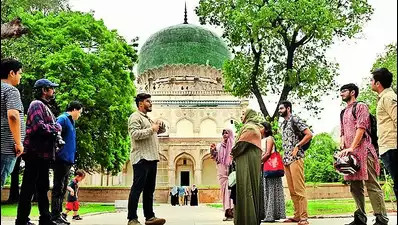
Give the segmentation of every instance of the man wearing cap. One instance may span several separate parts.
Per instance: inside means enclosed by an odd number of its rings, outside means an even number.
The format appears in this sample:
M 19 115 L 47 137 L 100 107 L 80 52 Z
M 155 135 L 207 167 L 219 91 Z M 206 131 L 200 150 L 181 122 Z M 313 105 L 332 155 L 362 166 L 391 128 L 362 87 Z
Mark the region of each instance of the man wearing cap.
M 40 215 L 39 220 L 39 225 L 56 225 L 50 220 L 49 203 L 47 193 L 49 190 L 49 174 L 50 162 L 55 159 L 56 142 L 61 131 L 61 126 L 57 124 L 56 119 L 49 107 L 50 100 L 54 98 L 54 88 L 59 85 L 45 79 L 38 79 L 34 85 L 34 96 L 36 100 L 32 101 L 30 105 L 27 113 L 26 130 L 26 134 L 24 142 L 24 151 L 23 158 L 25 162 L 25 167 L 18 206 L 17 214 L 16 225 L 23 225 L 32 224 L 28 219 L 31 209 L 31 199 L 36 190 Z

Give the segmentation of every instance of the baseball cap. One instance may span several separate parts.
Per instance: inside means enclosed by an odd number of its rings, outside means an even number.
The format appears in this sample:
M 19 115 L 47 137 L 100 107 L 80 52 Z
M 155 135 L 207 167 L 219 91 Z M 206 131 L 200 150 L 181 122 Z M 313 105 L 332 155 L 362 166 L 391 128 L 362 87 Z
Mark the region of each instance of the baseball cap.
M 58 87 L 59 85 L 50 81 L 47 79 L 40 79 L 36 81 L 33 88 L 51 87 Z

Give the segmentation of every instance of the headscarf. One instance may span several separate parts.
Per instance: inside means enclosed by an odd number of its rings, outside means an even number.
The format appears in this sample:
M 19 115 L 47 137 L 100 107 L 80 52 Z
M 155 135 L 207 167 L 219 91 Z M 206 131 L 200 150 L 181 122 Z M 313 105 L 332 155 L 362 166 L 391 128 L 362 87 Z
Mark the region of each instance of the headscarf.
M 261 134 L 260 130 L 262 127 L 261 122 L 265 121 L 263 117 L 259 115 L 256 111 L 253 110 L 248 108 L 245 113 L 243 121 L 244 125 L 243 126 L 240 130 L 238 134 L 236 139 L 236 143 L 243 141 L 246 142 L 250 143 L 256 146 L 260 149 L 262 149 L 261 146 Z
M 176 195 L 178 192 L 178 187 L 176 186 L 174 186 L 171 191 L 172 195 Z
M 234 143 L 234 138 L 233 131 L 230 129 L 224 129 L 223 132 L 223 134 L 225 130 L 228 134 L 228 138 L 226 142 L 222 141 L 221 143 L 217 145 L 217 151 L 218 153 L 217 162 L 222 164 L 225 165 L 230 165 L 231 161 L 230 153 Z

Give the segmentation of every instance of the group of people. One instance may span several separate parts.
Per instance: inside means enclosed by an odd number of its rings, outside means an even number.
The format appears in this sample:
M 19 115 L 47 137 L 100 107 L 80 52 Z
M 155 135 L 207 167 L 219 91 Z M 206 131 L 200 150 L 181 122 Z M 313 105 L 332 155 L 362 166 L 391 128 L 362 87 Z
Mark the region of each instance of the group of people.
M 271 125 L 263 120 L 265 119 L 252 109 L 248 109 L 243 112 L 241 119 L 244 125 L 238 133 L 235 139 L 232 130 L 226 128 L 222 133 L 223 139 L 221 143 L 211 145 L 210 150 L 212 157 L 216 162 L 225 216 L 224 220 L 234 220 L 235 225 L 257 225 L 262 222 L 271 222 L 286 218 L 282 180 L 281 176 L 285 175 L 294 208 L 294 216 L 285 220 L 284 222 L 296 222 L 300 225 L 305 225 L 309 224 L 304 172 L 304 165 L 305 151 L 308 147 L 313 135 L 309 127 L 301 118 L 294 114 L 291 102 L 283 100 L 278 107 L 278 111 L 283 120 L 281 124 L 283 159 L 281 159 L 283 165 L 282 174 L 271 176 L 264 165 L 277 150 Z M 387 225 L 389 220 L 387 216 L 383 192 L 377 180 L 380 170 L 379 155 L 385 167 L 393 179 L 395 196 L 397 197 L 397 164 L 398 160 L 397 149 L 397 95 L 391 87 L 392 81 L 392 74 L 385 67 L 372 72 L 371 88 L 378 94 L 378 100 L 376 112 L 378 143 L 371 139 L 371 119 L 368 106 L 356 100 L 359 94 L 359 88 L 353 83 L 343 85 L 340 89 L 340 96 L 347 106 L 341 113 L 341 137 L 339 157 L 354 155 L 358 160 L 359 170 L 352 174 L 345 175 L 344 179 L 350 183 L 350 190 L 355 201 L 357 208 L 354 214 L 354 220 L 348 225 L 366 225 L 367 219 L 365 211 L 365 204 L 364 185 L 366 187 L 376 220 L 374 225 Z M 273 157 L 273 164 L 277 163 Z
M 179 186 L 181 187 L 175 186 L 173 187 L 170 192 L 171 201 L 170 202 L 172 206 L 179 205 L 179 206 L 188 205 L 189 201 L 191 206 L 197 206 L 198 204 L 198 190 L 195 184 L 190 188 L 188 187 Z
M 34 100 L 30 103 L 25 120 L 24 115 L 24 109 L 19 91 L 16 87 L 20 82 L 22 74 L 22 64 L 14 59 L 2 59 L 0 68 L 1 82 L 1 187 L 2 189 L 7 178 L 14 168 L 17 157 L 21 157 L 25 161 L 25 165 L 17 211 L 16 225 L 34 225 L 29 219 L 32 197 L 36 193 L 40 215 L 39 220 L 39 225 L 71 224 L 66 219 L 69 212 L 74 211 L 73 219 L 78 220 L 82 219 L 78 214 L 79 205 L 78 198 L 78 184 L 85 176 L 84 171 L 79 170 L 75 171 L 76 176 L 70 181 L 71 166 L 75 163 L 76 147 L 76 135 L 75 122 L 80 117 L 82 110 L 82 104 L 77 101 L 73 101 L 68 104 L 65 112 L 57 117 L 54 112 L 52 103 L 55 95 L 55 89 L 59 85 L 46 79 L 40 79 L 35 82 L 33 88 Z M 49 190 L 49 177 L 50 167 L 53 171 L 53 184 L 51 202 L 51 212 L 47 194 Z M 68 190 L 68 198 L 65 208 L 65 212 L 61 211 L 66 192 Z

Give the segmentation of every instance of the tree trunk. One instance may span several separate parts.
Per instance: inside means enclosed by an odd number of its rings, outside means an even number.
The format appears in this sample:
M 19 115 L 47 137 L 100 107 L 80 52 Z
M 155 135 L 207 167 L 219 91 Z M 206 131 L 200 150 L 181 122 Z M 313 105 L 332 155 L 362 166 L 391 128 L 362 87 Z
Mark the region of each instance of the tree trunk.
M 257 100 L 259 104 L 260 108 L 261 111 L 264 117 L 266 118 L 270 116 L 265 105 L 260 91 L 257 83 L 257 79 L 259 68 L 260 63 L 261 51 L 257 53 L 254 53 L 255 59 L 255 64 L 254 64 L 251 76 L 251 89 Z
M 17 38 L 23 35 L 24 34 L 28 33 L 29 30 L 21 24 L 21 21 L 23 21 L 19 18 L 15 18 L 15 19 L 7 23 L 3 24 L 1 24 L 1 39 L 16 38 Z
M 11 174 L 11 181 L 9 197 L 7 201 L 7 203 L 17 203 L 19 200 L 19 179 L 20 167 L 21 157 L 18 157 L 13 170 Z
M 288 84 L 289 73 L 293 68 L 294 53 L 295 49 L 294 47 L 287 47 L 288 53 L 286 66 L 287 70 L 287 74 L 285 78 L 284 85 L 276 108 L 272 116 L 272 120 L 273 120 L 278 117 L 279 117 L 278 110 L 279 105 L 282 101 L 287 100 L 289 94 L 292 89 L 293 89 L 291 85 Z

